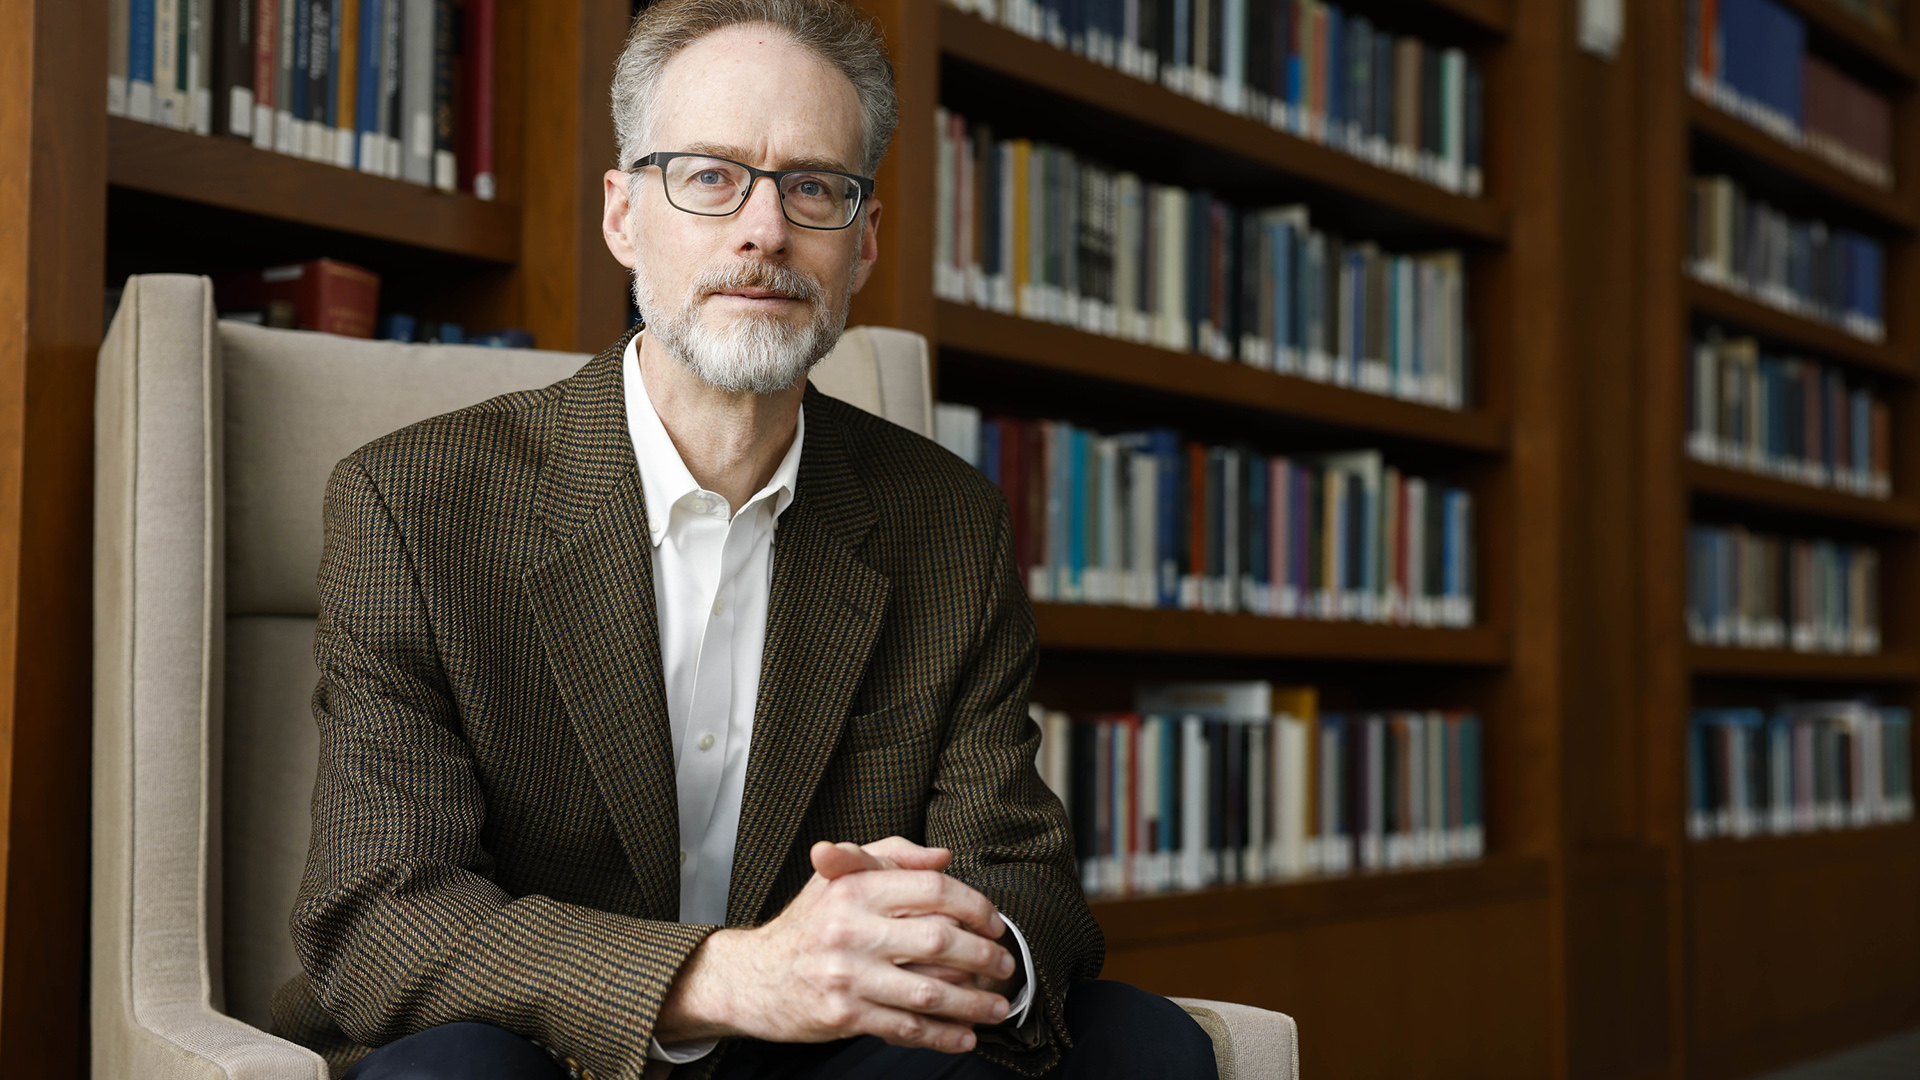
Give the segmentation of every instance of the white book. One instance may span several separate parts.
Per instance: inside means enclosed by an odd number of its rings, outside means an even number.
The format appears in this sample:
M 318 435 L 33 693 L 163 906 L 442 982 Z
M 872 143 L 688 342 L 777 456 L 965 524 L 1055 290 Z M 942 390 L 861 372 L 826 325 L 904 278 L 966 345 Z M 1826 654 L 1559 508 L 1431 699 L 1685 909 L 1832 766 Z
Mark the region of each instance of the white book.
M 433 109 L 433 61 L 435 26 L 435 0 L 404 0 L 401 63 L 400 105 L 402 153 L 401 178 L 426 187 L 431 185 L 434 136 Z
M 1163 887 L 1158 878 L 1155 828 L 1164 811 L 1164 797 L 1161 769 L 1161 720 L 1145 716 L 1137 729 L 1137 743 L 1135 750 L 1137 785 L 1133 880 L 1137 889 L 1152 890 Z
M 211 135 L 211 67 L 213 43 L 214 13 L 212 0 L 183 0 L 188 22 L 188 49 L 186 86 L 189 129 L 200 135 Z
M 273 148 L 278 152 L 290 155 L 300 153 L 303 146 L 303 138 L 291 110 L 291 94 L 296 53 L 296 36 L 295 25 L 299 0 L 279 0 L 278 22 L 279 44 L 276 53 L 276 66 L 275 121 L 273 125 L 274 143 Z
M 130 62 L 131 0 L 108 0 L 108 55 L 109 61 L 108 84 L 108 115 L 125 116 L 128 111 L 128 81 Z
M 1295 877 L 1307 872 L 1307 841 L 1309 764 L 1306 759 L 1309 745 L 1306 721 L 1288 714 L 1274 717 L 1274 780 L 1272 794 L 1273 843 L 1277 854 L 1273 867 L 1278 876 Z
M 1127 456 L 1130 474 L 1128 511 L 1132 536 L 1128 554 L 1129 604 L 1136 607 L 1149 608 L 1155 606 L 1155 568 L 1158 564 L 1158 537 L 1157 522 L 1159 471 L 1157 459 L 1147 453 L 1135 451 Z
M 1241 879 L 1247 881 L 1262 881 L 1268 878 L 1269 817 L 1271 802 L 1271 758 L 1268 745 L 1271 734 L 1271 723 L 1264 719 L 1248 724 L 1246 760 L 1248 772 L 1245 802 L 1247 813 L 1247 828 L 1241 858 Z
M 182 59 L 179 48 L 181 33 L 182 0 L 153 0 L 154 54 L 154 120 L 169 127 L 186 127 L 187 123 L 185 94 L 178 85 L 181 75 Z
M 1212 883 L 1208 855 L 1208 793 L 1209 783 L 1208 754 L 1203 722 L 1199 716 L 1186 716 L 1181 723 L 1182 808 L 1181 815 L 1182 832 L 1180 849 L 1179 886 L 1188 889 L 1202 888 Z

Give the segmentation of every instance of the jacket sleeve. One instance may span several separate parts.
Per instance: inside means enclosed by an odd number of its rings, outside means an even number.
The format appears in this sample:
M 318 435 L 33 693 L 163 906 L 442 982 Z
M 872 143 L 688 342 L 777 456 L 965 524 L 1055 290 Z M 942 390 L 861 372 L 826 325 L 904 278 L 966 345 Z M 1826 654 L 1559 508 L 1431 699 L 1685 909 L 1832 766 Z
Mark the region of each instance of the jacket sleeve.
M 441 663 L 422 587 L 401 528 L 368 471 L 351 457 L 336 468 L 327 490 L 315 653 L 321 676 L 312 701 L 321 739 L 310 851 L 291 922 L 294 944 L 316 999 L 349 1039 L 373 1047 L 445 1022 L 478 1020 L 514 1030 L 577 1062 L 585 1076 L 639 1077 L 661 1003 L 687 957 L 714 928 L 636 919 L 537 896 L 511 897 L 492 880 L 492 858 L 480 842 L 487 807 Z
M 937 766 L 926 821 L 926 843 L 954 851 L 952 873 L 981 891 L 1018 925 L 1032 952 L 1039 986 L 1026 1020 L 1019 1028 L 983 1031 L 979 1053 L 1022 1074 L 1036 1076 L 1053 1067 L 1070 1044 L 1064 1020 L 1064 999 L 1072 983 L 1097 977 L 1104 962 L 1104 941 L 1086 902 L 1076 873 L 1070 826 L 1060 801 L 1041 781 L 1034 765 L 1040 734 L 1028 713 L 1028 695 L 1036 663 L 1037 642 L 1032 610 L 1013 560 L 1010 519 L 1004 502 L 995 500 L 992 582 L 978 620 L 974 654 L 953 702 L 948 740 Z

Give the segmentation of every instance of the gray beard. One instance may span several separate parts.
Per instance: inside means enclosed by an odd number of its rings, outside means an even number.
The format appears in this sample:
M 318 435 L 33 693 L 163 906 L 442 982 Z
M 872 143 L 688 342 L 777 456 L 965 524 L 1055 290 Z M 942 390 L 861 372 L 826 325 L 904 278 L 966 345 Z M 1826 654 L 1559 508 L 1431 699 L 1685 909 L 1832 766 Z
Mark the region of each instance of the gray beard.
M 638 264 L 633 273 L 633 296 L 648 333 L 698 377 L 717 389 L 732 393 L 772 394 L 794 386 L 834 347 L 844 328 L 852 291 L 836 310 L 825 302 L 823 288 L 814 280 L 794 270 L 761 263 L 740 263 L 731 268 L 705 271 L 692 282 L 681 305 L 669 311 L 659 301 Z M 716 330 L 710 330 L 699 317 L 704 298 L 715 291 L 738 288 L 762 288 L 807 302 L 812 316 L 806 325 L 796 328 L 773 316 L 745 315 Z

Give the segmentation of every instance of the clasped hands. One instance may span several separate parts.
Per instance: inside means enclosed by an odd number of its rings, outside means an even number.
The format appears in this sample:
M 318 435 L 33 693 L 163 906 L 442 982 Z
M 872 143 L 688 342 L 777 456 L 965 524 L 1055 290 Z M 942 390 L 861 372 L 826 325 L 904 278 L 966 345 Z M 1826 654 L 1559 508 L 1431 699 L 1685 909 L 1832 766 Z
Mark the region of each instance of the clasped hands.
M 867 845 L 816 843 L 809 853 L 816 874 L 778 917 L 758 928 L 717 930 L 689 957 L 658 1015 L 654 1037 L 664 1043 L 743 1035 L 776 1042 L 818 1042 L 872 1034 L 894 1044 L 958 1053 L 971 1050 L 977 1041 L 971 1025 L 1005 1021 L 1010 1006 L 1004 992 L 1017 960 L 1001 942 L 1007 927 L 992 903 L 972 887 L 944 874 L 952 853 L 891 837 Z

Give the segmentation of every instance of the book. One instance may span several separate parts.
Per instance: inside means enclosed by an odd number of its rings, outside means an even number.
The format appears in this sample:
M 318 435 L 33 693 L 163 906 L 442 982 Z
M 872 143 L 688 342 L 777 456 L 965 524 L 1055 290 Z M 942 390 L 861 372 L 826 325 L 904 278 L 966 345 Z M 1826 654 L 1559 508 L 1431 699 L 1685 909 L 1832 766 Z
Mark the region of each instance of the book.
M 400 67 L 399 106 L 402 123 L 398 132 L 402 145 L 401 179 L 424 186 L 431 186 L 433 178 L 434 128 L 433 94 L 436 0 L 398 0 L 404 4 Z
M 187 128 L 197 134 L 212 135 L 212 86 L 215 45 L 215 0 L 183 0 L 182 6 L 185 16 L 186 35 L 183 47 L 186 64 L 183 82 Z
M 433 89 L 432 114 L 433 136 L 433 186 L 444 191 L 455 191 L 458 174 L 456 151 L 457 131 L 456 112 L 458 38 L 456 21 L 458 8 L 453 0 L 435 0 L 435 26 L 433 48 Z
M 108 115 L 126 116 L 128 111 L 129 44 L 131 31 L 131 0 L 108 0 Z
M 361 77 L 363 0 L 339 0 L 334 23 L 336 45 L 333 66 L 333 92 L 331 113 L 334 154 L 333 163 L 339 167 L 352 169 L 357 167 L 359 154 L 359 98 Z
M 256 0 L 231 0 L 217 5 L 217 25 L 212 36 L 211 132 L 251 141 L 254 128 L 255 21 Z
M 255 0 L 254 9 L 252 49 L 253 75 L 251 83 L 254 102 L 252 129 L 252 143 L 258 149 L 274 149 L 277 143 L 276 136 L 277 111 L 279 100 L 278 57 L 280 0 Z
M 374 335 L 380 282 L 378 274 L 328 257 L 300 263 L 229 275 L 216 279 L 216 299 L 221 312 L 242 311 L 261 312 L 276 303 L 289 305 L 293 327 L 368 339 Z
M 187 113 L 184 81 L 185 73 L 181 46 L 187 31 L 182 15 L 183 0 L 153 0 L 152 44 L 153 54 L 152 76 L 154 101 L 153 120 L 164 126 L 182 128 L 187 126 Z
M 127 50 L 127 94 L 126 115 L 133 119 L 148 122 L 155 122 L 156 0 L 129 0 Z
M 462 71 L 463 138 L 456 152 L 457 167 L 467 179 L 460 185 L 482 200 L 493 200 L 497 193 L 494 130 L 495 0 L 468 0 L 463 13 Z
M 279 0 L 278 20 L 279 38 L 275 49 L 276 75 L 274 149 L 283 154 L 296 155 L 304 150 L 304 68 L 300 66 L 300 54 L 308 44 L 300 28 L 306 0 Z
M 1884 252 L 1881 240 L 1824 221 L 1794 217 L 1746 193 L 1741 185 L 1728 176 L 1696 176 L 1691 185 L 1688 270 L 1695 278 L 1744 295 L 1776 309 L 1834 326 L 1868 342 L 1884 340 Z

